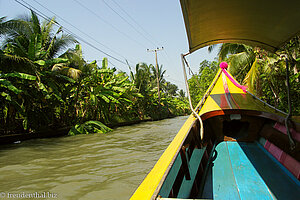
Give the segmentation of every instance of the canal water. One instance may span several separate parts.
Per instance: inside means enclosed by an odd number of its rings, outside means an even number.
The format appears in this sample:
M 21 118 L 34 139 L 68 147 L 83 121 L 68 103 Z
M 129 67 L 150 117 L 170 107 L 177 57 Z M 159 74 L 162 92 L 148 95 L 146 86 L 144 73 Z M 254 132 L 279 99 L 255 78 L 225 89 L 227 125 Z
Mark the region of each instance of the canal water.
M 175 118 L 152 122 L 146 122 L 130 126 L 122 127 L 118 128 L 111 132 L 106 134 L 82 135 L 66 137 L 42 139 L 36 139 L 22 142 L 18 144 L 5 145 L 0 147 L 0 199 L 19 199 L 27 197 L 27 199 L 66 199 L 74 200 L 78 199 L 95 200 L 115 200 L 129 199 L 143 179 L 151 169 L 184 123 L 187 117 L 177 117 Z

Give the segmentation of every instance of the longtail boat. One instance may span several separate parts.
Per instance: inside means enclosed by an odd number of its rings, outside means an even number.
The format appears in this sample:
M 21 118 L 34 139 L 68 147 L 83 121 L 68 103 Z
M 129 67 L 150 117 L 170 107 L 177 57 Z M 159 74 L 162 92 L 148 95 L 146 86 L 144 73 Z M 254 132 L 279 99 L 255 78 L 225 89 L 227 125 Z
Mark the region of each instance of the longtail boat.
M 291 117 L 291 107 L 288 113 L 283 112 L 268 104 L 255 96 L 237 82 L 226 69 L 226 63 L 221 63 L 219 71 L 204 96 L 195 109 L 190 106 L 193 111 L 178 133 L 152 169 L 137 189 L 131 198 L 132 200 L 153 199 L 161 200 L 176 199 L 300 199 L 300 122 Z M 220 43 L 241 43 L 261 47 L 275 53 L 284 43 L 300 32 L 300 1 L 296 0 L 281 1 L 277 0 L 269 1 L 253 0 L 249 1 L 237 0 L 216 0 L 212 1 L 202 0 L 180 0 L 183 15 L 190 49 L 188 54 L 182 55 L 185 79 L 186 79 L 185 68 L 187 64 L 185 56 L 205 46 Z

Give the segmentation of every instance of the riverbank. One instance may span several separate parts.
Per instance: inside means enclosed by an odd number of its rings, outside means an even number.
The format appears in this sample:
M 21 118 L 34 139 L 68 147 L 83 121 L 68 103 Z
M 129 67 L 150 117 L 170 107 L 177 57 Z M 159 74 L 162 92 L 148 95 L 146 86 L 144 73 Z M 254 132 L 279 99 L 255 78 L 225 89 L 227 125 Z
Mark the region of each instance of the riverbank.
M 0 135 L 0 145 L 16 143 L 18 143 L 22 141 L 33 139 L 44 138 L 49 138 L 56 137 L 67 136 L 69 131 L 72 127 L 68 126 L 69 127 L 65 127 L 56 129 L 50 128 L 47 130 L 42 131 L 38 132 L 25 133 L 13 134 L 4 135 Z M 121 122 L 109 124 L 107 126 L 113 129 L 119 128 L 120 127 L 129 126 L 137 124 L 144 122 L 155 121 L 159 121 L 161 120 L 174 118 L 179 116 L 168 116 L 163 119 L 153 119 L 149 118 L 140 120 L 136 120 Z
M 19 143 L 19 142 L 32 139 L 43 138 L 59 137 L 62 136 L 67 135 L 71 127 L 63 127 L 65 128 L 55 129 L 50 129 L 46 131 L 38 132 L 25 133 L 15 134 L 4 135 L 0 135 L 0 145 L 8 144 L 13 143 Z

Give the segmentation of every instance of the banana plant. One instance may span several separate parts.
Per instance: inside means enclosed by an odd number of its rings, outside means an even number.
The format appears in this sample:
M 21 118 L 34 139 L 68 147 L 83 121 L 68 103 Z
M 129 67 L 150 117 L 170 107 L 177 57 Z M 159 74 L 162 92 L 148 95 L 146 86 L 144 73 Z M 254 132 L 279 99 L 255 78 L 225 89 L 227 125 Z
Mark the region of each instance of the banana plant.
M 105 58 L 102 63 L 102 67 L 97 67 L 92 70 L 89 74 L 80 80 L 80 87 L 77 87 L 74 91 L 74 96 L 77 96 L 78 101 L 75 106 L 76 108 L 76 113 L 80 116 L 82 121 L 89 119 L 95 119 L 107 123 L 111 123 L 111 120 L 118 114 L 129 110 L 135 98 L 141 97 L 134 86 L 130 81 L 128 76 L 122 72 L 117 73 L 115 68 L 111 69 L 107 66 L 107 59 Z
M 1 105 L 3 125 L 7 132 L 10 126 L 16 126 L 15 122 L 14 122 L 17 115 L 23 117 L 23 123 L 25 130 L 27 128 L 26 110 L 23 103 L 22 95 L 26 94 L 28 88 L 26 89 L 25 85 L 29 85 L 33 84 L 36 80 L 36 76 L 31 75 L 23 73 L 16 72 L 12 73 L 5 73 L 1 72 L 0 75 L 0 94 L 1 94 L 0 98 L 2 103 Z

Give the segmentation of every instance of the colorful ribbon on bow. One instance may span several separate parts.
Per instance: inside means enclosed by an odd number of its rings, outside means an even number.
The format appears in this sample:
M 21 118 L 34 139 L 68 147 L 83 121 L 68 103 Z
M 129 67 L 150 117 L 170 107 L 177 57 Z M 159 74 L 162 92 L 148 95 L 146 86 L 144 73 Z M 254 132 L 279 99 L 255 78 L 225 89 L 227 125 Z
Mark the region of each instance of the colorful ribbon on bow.
M 228 64 L 225 62 L 221 62 L 220 64 L 220 68 L 221 68 L 223 72 L 229 79 L 234 85 L 243 90 L 243 92 L 245 92 L 246 94 L 247 87 L 239 84 L 235 81 L 233 77 L 229 74 L 228 73 L 226 70 L 228 68 Z

